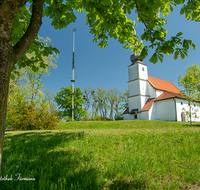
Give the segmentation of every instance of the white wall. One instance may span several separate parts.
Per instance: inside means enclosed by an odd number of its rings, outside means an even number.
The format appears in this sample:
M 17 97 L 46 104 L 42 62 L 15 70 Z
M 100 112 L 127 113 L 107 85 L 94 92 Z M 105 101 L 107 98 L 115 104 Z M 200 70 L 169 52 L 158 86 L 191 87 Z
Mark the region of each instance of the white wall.
M 140 88 L 139 83 L 140 83 L 139 80 L 134 80 L 136 81 L 129 82 L 128 85 L 129 92 L 129 96 L 132 96 L 140 94 L 140 90 L 139 86 Z
M 148 75 L 147 66 L 143 64 L 139 64 L 138 62 L 138 67 L 139 77 L 140 79 L 147 80 L 148 79 Z
M 148 83 L 147 80 L 139 80 L 140 90 L 140 94 L 143 95 L 149 95 Z
M 138 64 L 135 64 L 128 67 L 129 78 L 129 81 L 131 81 L 139 78 L 138 68 Z
M 156 91 L 150 83 L 148 81 L 148 90 L 150 97 L 151 98 L 155 98 L 156 96 Z
M 141 112 L 139 115 L 139 119 L 142 120 L 149 120 L 149 116 L 148 111 L 144 111 L 146 112 Z
M 133 115 L 129 114 L 123 114 L 123 120 L 133 120 Z
M 129 112 L 133 109 L 139 109 L 140 111 L 141 107 L 141 101 L 140 103 L 141 99 L 140 101 L 140 96 L 135 96 L 137 97 L 130 97 L 129 100 Z
M 181 121 L 181 113 L 186 111 L 183 110 L 183 108 L 187 111 L 189 111 L 189 107 L 188 102 L 187 100 L 179 99 L 175 99 L 176 101 L 177 117 L 177 121 Z M 195 102 L 191 102 L 192 110 L 192 112 L 193 114 L 196 109 L 196 113 L 193 115 L 192 116 L 192 121 L 200 121 L 200 109 L 199 105 Z M 190 120 L 189 117 L 186 116 L 186 121 L 189 121 Z M 197 118 L 195 116 L 196 114 Z M 182 101 L 182 106 L 181 104 Z M 196 106 L 193 105 L 195 104 Z
M 176 120 L 175 113 L 175 106 L 174 99 L 165 99 L 167 100 L 163 100 L 154 102 L 156 106 L 156 119 L 159 120 L 174 121 Z
M 152 120 L 156 120 L 157 118 L 157 114 L 156 103 L 154 102 L 149 110 L 149 119 Z
M 163 91 L 156 90 L 156 98 L 160 96 L 163 92 Z

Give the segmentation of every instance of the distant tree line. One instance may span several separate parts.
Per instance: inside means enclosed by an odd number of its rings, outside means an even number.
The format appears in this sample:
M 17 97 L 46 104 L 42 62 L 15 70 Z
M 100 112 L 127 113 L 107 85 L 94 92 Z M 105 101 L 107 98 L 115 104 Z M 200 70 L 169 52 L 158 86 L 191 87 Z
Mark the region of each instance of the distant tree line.
M 86 112 L 85 111 L 85 116 L 82 118 L 85 120 L 91 120 L 89 119 L 97 120 L 95 119 L 105 120 L 122 119 L 122 111 L 127 107 L 128 99 L 128 90 L 124 93 L 119 90 L 116 88 L 111 88 L 107 90 L 101 87 L 97 87 L 97 89 L 89 87 L 85 87 L 83 90 L 83 97 L 84 101 L 83 108 Z
M 107 90 L 101 87 L 102 88 L 98 87 L 96 89 L 93 87 L 86 87 L 81 91 L 79 87 L 75 88 L 74 98 L 75 112 L 75 120 L 105 120 L 122 119 L 122 112 L 128 105 L 128 90 L 124 93 L 120 91 L 116 88 L 112 88 Z M 54 99 L 57 104 L 59 108 L 59 115 L 67 120 L 71 120 L 72 112 L 72 97 L 71 95 L 72 91 L 72 87 L 65 87 L 67 88 L 62 87 L 60 92 L 57 92 L 57 93 Z

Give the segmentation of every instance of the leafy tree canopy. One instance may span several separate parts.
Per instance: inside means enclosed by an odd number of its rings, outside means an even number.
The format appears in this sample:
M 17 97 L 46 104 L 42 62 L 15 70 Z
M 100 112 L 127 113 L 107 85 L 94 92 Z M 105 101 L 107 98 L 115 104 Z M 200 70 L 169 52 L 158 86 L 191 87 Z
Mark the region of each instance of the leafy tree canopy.
M 80 1 L 82 0 L 45 0 L 43 5 L 43 16 L 47 16 L 52 20 L 51 24 L 56 29 L 61 29 L 65 27 L 76 20 L 76 16 L 74 10 L 81 12 L 85 11 L 86 15 L 86 24 L 88 24 L 90 28 L 90 33 L 94 35 L 94 42 L 98 42 L 98 47 L 104 47 L 108 45 L 107 41 L 109 37 L 117 39 L 120 43 L 124 44 L 124 48 L 131 48 L 135 52 L 142 51 L 141 58 L 145 58 L 148 54 L 148 48 L 155 48 L 155 52 L 152 56 L 149 61 L 155 63 L 159 60 L 163 61 L 164 54 L 168 55 L 173 54 L 176 60 L 180 55 L 183 60 L 188 55 L 187 51 L 191 45 L 195 49 L 196 48 L 192 41 L 188 39 L 183 39 L 181 30 L 176 36 L 172 36 L 169 40 L 167 36 L 168 31 L 164 28 L 167 23 L 165 16 L 171 13 L 176 6 L 181 4 L 182 6 L 180 14 L 185 14 L 187 20 L 188 19 L 198 21 L 200 20 L 199 11 L 200 2 L 196 0 L 188 1 L 185 4 L 185 0 L 158 0 L 154 1 L 150 0 L 141 1 L 135 0 L 136 1 L 126 0 L 95 0 L 97 1 L 89 0 Z M 33 10 L 33 1 L 31 0 L 21 9 L 16 17 L 13 27 L 12 40 L 14 46 L 22 37 L 30 24 L 31 14 Z M 57 48 L 47 47 L 36 39 L 33 44 L 29 47 L 28 51 L 35 54 L 34 59 L 40 60 L 41 66 L 45 68 L 45 64 L 40 59 L 42 55 L 46 55 L 54 51 L 58 53 Z M 136 22 L 128 18 L 128 15 L 133 11 L 137 12 L 138 17 L 136 19 L 144 24 L 145 28 L 144 32 L 141 36 L 141 39 L 151 44 L 145 47 L 142 42 L 139 42 L 135 30 Z M 19 65 L 24 67 L 25 63 L 31 65 L 35 69 L 33 60 L 29 61 L 24 53 Z M 26 4 L 28 1 L 22 0 Z M 25 8 L 29 6 L 31 8 Z
M 182 93 L 183 91 L 183 93 L 186 97 L 187 98 L 191 100 L 196 100 L 200 98 L 200 69 L 198 65 L 194 64 L 193 64 L 187 68 L 186 73 L 184 76 L 181 73 L 180 75 L 178 81 L 179 79 L 179 85 L 183 87 Z
M 56 96 L 55 96 L 54 100 L 57 104 L 60 110 L 59 114 L 63 117 L 66 116 L 70 118 L 71 120 L 72 116 L 72 87 L 62 87 L 60 92 L 57 92 Z M 84 116 L 85 112 L 85 111 L 82 107 L 83 102 L 84 104 L 84 100 L 82 96 L 82 91 L 78 87 L 74 89 L 74 116 L 75 120 L 79 120 Z

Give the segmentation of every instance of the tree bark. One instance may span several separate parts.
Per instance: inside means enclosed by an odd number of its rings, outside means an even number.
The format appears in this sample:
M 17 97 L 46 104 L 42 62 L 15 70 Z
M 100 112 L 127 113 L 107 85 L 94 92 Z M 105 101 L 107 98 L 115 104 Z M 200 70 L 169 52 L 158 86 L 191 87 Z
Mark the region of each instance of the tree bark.
M 30 24 L 27 30 L 22 38 L 21 38 L 14 48 L 12 44 L 11 40 L 13 24 L 15 18 L 20 10 L 25 4 L 29 0 L 10 0 L 8 1 L 1 1 L 0 6 L 0 177 L 1 175 L 1 171 L 3 151 L 4 142 L 5 126 L 6 121 L 7 103 L 9 87 L 10 77 L 13 67 L 33 42 L 38 32 L 41 25 L 42 13 L 43 8 L 44 0 L 33 0 L 33 9 Z

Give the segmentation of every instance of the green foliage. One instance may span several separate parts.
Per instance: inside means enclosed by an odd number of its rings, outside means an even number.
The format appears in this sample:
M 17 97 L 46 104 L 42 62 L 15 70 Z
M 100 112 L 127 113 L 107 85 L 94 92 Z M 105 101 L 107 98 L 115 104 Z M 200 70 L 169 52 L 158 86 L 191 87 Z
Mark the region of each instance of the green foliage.
M 115 120 L 123 120 L 123 113 L 117 113 L 115 116 Z
M 123 103 L 122 106 L 124 110 L 129 106 L 128 102 L 129 104 L 128 96 L 129 98 L 129 92 L 127 89 L 123 95 L 122 100 Z
M 193 64 L 187 68 L 185 76 L 184 77 L 181 73 L 178 79 L 179 81 L 179 85 L 183 87 L 184 90 L 182 90 L 183 94 L 187 95 L 186 96 L 186 98 L 190 99 L 192 101 L 200 98 L 200 69 L 198 65 L 194 64 Z
M 13 79 L 17 73 L 19 76 L 19 72 L 17 71 L 18 67 L 19 69 L 24 68 L 28 66 L 31 70 L 35 72 L 39 72 L 40 68 L 47 69 L 49 65 L 48 65 L 46 60 L 53 57 L 58 56 L 59 52 L 56 48 L 49 44 L 51 40 L 48 37 L 45 39 L 41 37 L 37 36 L 35 40 L 30 46 L 24 55 L 19 59 L 12 72 L 11 77 Z M 13 25 L 12 36 L 12 44 L 16 46 L 17 43 L 22 37 L 25 33 L 30 23 L 31 15 L 31 13 L 29 9 L 24 6 L 19 12 L 15 18 Z
M 189 116 L 190 120 L 190 124 L 192 127 L 192 115 L 195 115 L 197 111 L 196 108 L 194 111 L 191 106 L 191 101 L 195 101 L 199 100 L 200 96 L 200 69 L 198 65 L 194 64 L 190 65 L 192 66 L 188 66 L 188 68 L 186 71 L 185 77 L 184 75 L 183 77 L 181 73 L 178 79 L 178 81 L 179 85 L 183 87 L 182 93 L 183 98 L 185 98 L 189 103 L 189 112 L 186 111 L 186 114 Z
M 148 48 L 154 48 L 155 52 L 149 60 L 155 64 L 158 60 L 163 61 L 164 54 L 171 55 L 169 54 L 174 54 L 174 58 L 177 59 L 179 55 L 184 59 L 190 46 L 196 49 L 195 45 L 190 40 L 181 38 L 182 34 L 181 32 L 167 40 L 168 31 L 164 27 L 167 23 L 165 17 L 171 13 L 178 4 L 182 6 L 180 14 L 185 14 L 187 19 L 198 21 L 200 20 L 200 13 L 199 9 L 200 3 L 196 0 L 186 2 L 183 0 L 174 0 L 166 1 L 162 0 L 132 1 L 128 0 L 126 1 L 122 0 L 118 1 L 114 0 L 95 1 L 86 0 L 82 1 L 78 0 L 66 0 L 68 1 L 61 0 L 57 1 L 51 0 L 45 0 L 43 12 L 43 16 L 47 16 L 52 20 L 51 24 L 56 29 L 61 29 L 68 26 L 68 25 L 76 20 L 76 16 L 74 10 L 81 12 L 85 11 L 86 17 L 86 24 L 89 25 L 90 33 L 94 35 L 94 42 L 98 42 L 98 47 L 104 47 L 108 45 L 107 41 L 109 37 L 116 39 L 126 48 L 130 48 L 135 52 L 142 52 L 141 59 L 144 59 L 148 54 Z M 46 56 L 53 53 L 53 52 L 58 53 L 57 49 L 50 46 L 44 46 L 44 44 L 37 39 L 36 39 L 27 51 L 28 53 L 37 55 L 29 62 L 25 54 L 17 65 L 24 67 L 27 64 L 35 69 L 34 64 L 35 61 L 40 62 L 40 67 L 45 67 L 46 65 L 42 60 L 42 56 Z M 25 33 L 30 22 L 32 7 L 32 1 L 30 0 L 29 4 L 30 8 L 22 7 L 15 19 L 13 27 L 12 42 L 15 45 Z M 145 30 L 140 39 L 150 42 L 150 46 L 144 46 L 143 41 L 139 42 L 136 33 L 135 26 L 137 25 L 135 21 L 128 18 L 128 16 L 132 11 L 136 12 L 138 16 L 137 20 L 145 25 Z M 185 41 L 190 41 L 189 44 Z
M 6 123 L 8 127 L 9 128 L 13 127 L 14 129 L 19 130 L 28 130 L 43 129 L 57 129 L 57 124 L 60 120 L 60 118 L 56 115 L 58 114 L 52 113 L 50 114 L 48 111 L 40 109 L 37 108 L 35 104 L 29 103 L 25 101 L 23 101 L 21 106 L 20 109 L 8 108 L 7 113 L 7 118 Z
M 32 67 L 26 66 L 25 68 L 17 66 L 15 72 L 13 72 L 14 79 L 10 79 L 8 102 L 7 106 L 8 106 L 6 122 L 8 129 L 13 127 L 18 130 L 46 129 L 51 129 L 56 128 L 56 124 L 60 119 L 57 115 L 55 109 L 55 105 L 52 101 L 52 94 L 48 91 L 43 90 L 43 86 L 41 78 L 43 76 L 47 76 L 50 74 L 49 69 L 52 68 L 56 68 L 57 55 L 50 55 L 47 57 L 43 57 L 44 62 L 49 67 L 43 68 L 39 67 L 39 63 L 35 63 L 35 66 L 38 66 L 37 72 L 32 70 Z M 48 42 L 51 40 L 48 38 L 43 41 Z M 32 55 L 27 55 L 28 58 L 31 59 Z
M 56 96 L 55 96 L 54 100 L 57 104 L 60 110 L 59 113 L 60 116 L 62 117 L 66 116 L 70 118 L 71 120 L 72 114 L 72 86 L 70 87 L 62 87 L 60 92 L 57 92 Z M 85 110 L 83 110 L 82 105 L 84 102 L 82 95 L 82 91 L 78 87 L 74 89 L 74 118 L 75 120 L 79 120 L 84 116 L 85 112 Z

